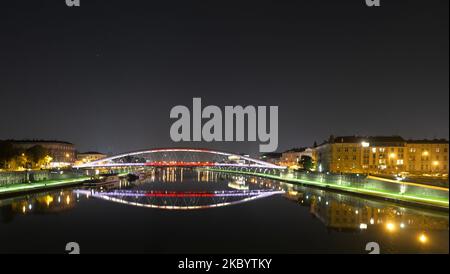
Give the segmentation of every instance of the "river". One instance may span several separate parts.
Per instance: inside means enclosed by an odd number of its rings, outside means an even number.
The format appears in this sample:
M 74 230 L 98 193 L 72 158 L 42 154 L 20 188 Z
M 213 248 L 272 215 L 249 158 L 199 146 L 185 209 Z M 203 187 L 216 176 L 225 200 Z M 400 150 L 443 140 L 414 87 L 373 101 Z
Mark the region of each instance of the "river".
M 108 189 L 67 188 L 10 198 L 0 198 L 0 253 L 64 253 L 67 242 L 78 242 L 82 253 L 368 253 L 365 246 L 373 241 L 379 248 L 381 253 L 449 253 L 449 212 L 416 208 L 308 187 L 293 185 L 256 177 L 216 173 L 200 169 L 160 168 L 133 182 L 124 179 Z

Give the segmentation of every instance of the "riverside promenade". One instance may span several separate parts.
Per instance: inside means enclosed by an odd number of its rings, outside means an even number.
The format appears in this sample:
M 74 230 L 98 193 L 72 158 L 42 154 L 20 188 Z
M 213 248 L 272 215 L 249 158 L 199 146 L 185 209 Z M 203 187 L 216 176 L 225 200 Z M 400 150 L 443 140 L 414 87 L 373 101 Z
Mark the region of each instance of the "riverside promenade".
M 90 179 L 89 175 L 84 177 L 71 178 L 63 179 L 45 180 L 41 181 L 26 183 L 6 185 L 7 186 L 0 186 L 0 196 L 12 195 L 24 193 L 29 192 L 44 190 L 60 187 L 64 187 L 78 185 Z

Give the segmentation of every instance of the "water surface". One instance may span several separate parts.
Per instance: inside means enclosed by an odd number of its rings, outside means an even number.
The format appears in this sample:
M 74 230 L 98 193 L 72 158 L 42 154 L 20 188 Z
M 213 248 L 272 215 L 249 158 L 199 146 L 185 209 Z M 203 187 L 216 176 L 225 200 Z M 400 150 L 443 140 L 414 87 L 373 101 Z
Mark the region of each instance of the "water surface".
M 368 242 L 378 242 L 382 253 L 449 253 L 448 213 L 398 205 L 388 202 L 373 200 L 301 186 L 295 186 L 266 179 L 215 173 L 200 170 L 167 168 L 157 170 L 144 179 L 131 182 L 124 180 L 111 189 L 96 189 L 94 193 L 113 194 L 109 196 L 87 195 L 82 187 L 64 189 L 0 200 L 0 253 L 52 252 L 63 253 L 67 242 L 78 242 L 82 253 L 305 253 L 367 253 L 365 247 Z M 255 195 L 259 191 L 268 195 Z M 129 193 L 118 197 L 117 193 Z

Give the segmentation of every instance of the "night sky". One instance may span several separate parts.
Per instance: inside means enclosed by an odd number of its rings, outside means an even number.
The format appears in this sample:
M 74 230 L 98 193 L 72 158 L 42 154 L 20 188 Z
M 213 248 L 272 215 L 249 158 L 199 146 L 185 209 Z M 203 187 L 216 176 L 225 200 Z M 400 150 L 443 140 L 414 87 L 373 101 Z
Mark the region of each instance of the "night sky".
M 67 8 L 64 0 L 2 1 L 0 12 L 0 139 L 59 139 L 75 143 L 80 151 L 93 150 L 110 153 L 156 147 L 179 146 L 207 147 L 237 152 L 257 153 L 259 142 L 243 143 L 172 143 L 169 130 L 173 121 L 169 117 L 170 109 L 176 105 L 192 106 L 192 97 L 201 97 L 204 105 L 279 105 L 279 150 L 320 143 L 330 135 L 401 135 L 407 138 L 449 138 L 449 0 L 383 0 L 380 8 L 367 8 L 364 0 L 250 1 L 188 1 L 81 0 L 80 8 Z

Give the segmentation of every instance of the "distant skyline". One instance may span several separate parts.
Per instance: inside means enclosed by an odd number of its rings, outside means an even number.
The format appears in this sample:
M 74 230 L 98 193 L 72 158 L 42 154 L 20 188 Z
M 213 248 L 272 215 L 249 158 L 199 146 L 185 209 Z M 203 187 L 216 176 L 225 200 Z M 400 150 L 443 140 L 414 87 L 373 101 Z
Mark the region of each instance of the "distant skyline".
M 279 151 L 320 143 L 331 135 L 400 135 L 407 139 L 449 138 L 449 2 L 442 0 L 383 1 L 382 7 L 368 8 L 362 0 L 348 1 L 299 1 L 284 3 L 269 1 L 162 1 L 114 1 L 96 0 L 84 1 L 80 8 L 68 8 L 63 1 L 42 1 L 6 1 L 0 10 L 0 99 L 0 139 L 56 139 L 74 143 L 79 151 L 94 151 L 116 153 L 154 147 L 191 146 L 257 154 L 259 142 L 224 143 L 189 142 L 175 143 L 170 140 L 169 130 L 173 121 L 169 117 L 170 108 L 177 105 L 191 106 L 193 97 L 201 97 L 205 105 L 279 105 Z

